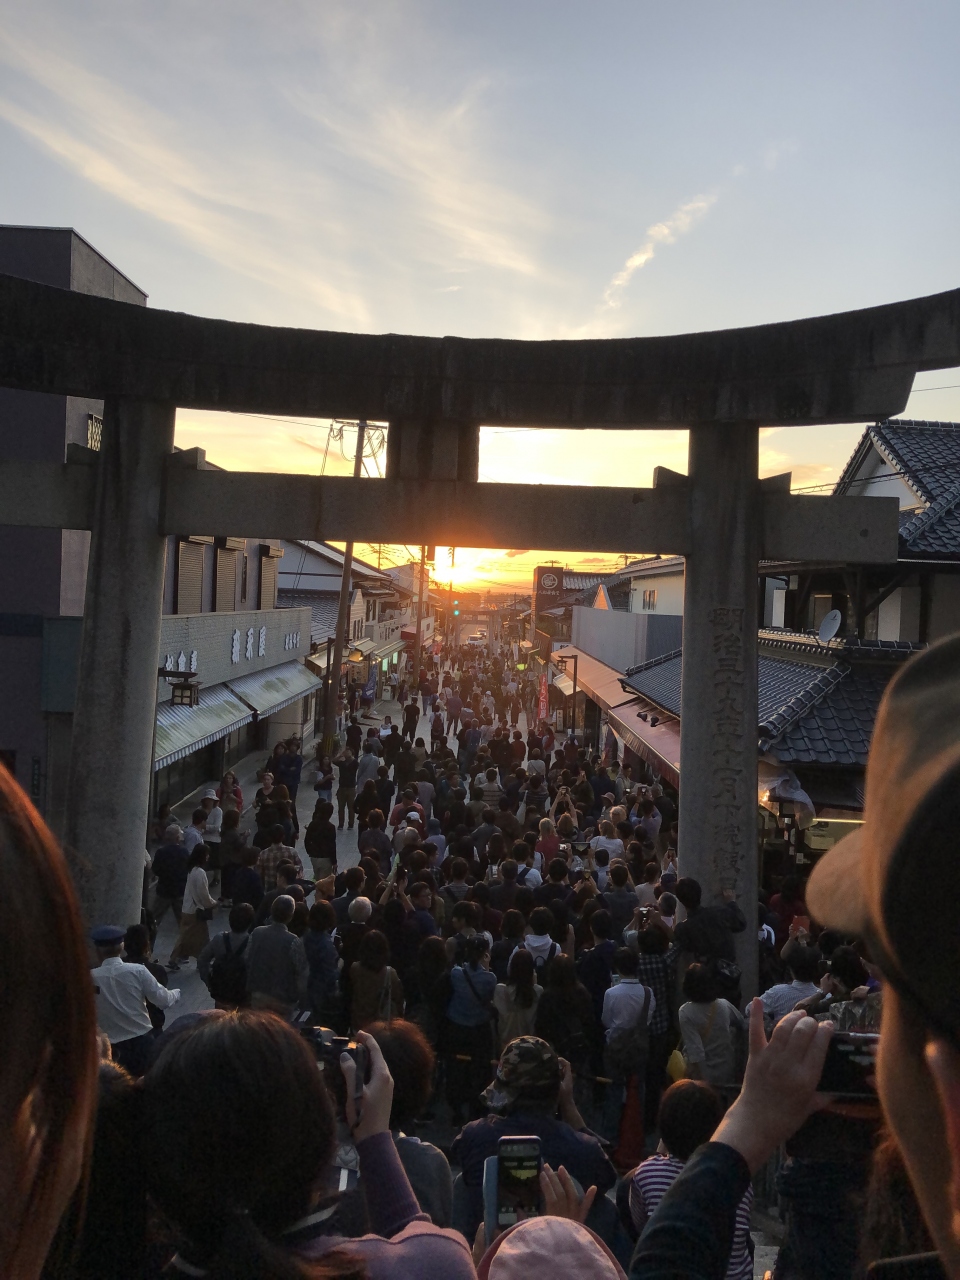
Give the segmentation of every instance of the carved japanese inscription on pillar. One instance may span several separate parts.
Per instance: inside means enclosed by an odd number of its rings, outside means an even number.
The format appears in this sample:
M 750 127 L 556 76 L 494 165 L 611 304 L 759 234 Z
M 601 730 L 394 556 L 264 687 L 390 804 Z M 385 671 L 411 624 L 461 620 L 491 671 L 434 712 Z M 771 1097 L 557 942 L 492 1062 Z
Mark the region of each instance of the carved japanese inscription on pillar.
M 751 812 L 745 807 L 744 787 L 747 782 L 742 762 L 746 735 L 749 729 L 746 719 L 745 678 L 743 658 L 744 609 L 720 607 L 709 612 L 713 660 L 714 715 L 712 760 L 709 774 L 710 814 L 710 836 L 716 873 L 721 888 L 735 888 L 742 868 L 744 828 Z

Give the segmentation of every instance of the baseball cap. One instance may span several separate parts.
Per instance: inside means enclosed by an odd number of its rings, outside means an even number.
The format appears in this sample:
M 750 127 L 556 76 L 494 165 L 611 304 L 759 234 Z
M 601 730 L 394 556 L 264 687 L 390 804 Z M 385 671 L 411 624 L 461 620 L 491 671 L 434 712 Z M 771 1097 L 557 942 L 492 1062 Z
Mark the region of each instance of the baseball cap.
M 551 1045 L 536 1036 L 520 1036 L 509 1042 L 501 1054 L 493 1083 L 484 1090 L 481 1097 L 492 1111 L 506 1111 L 521 1097 L 548 1100 L 555 1095 L 561 1080 L 561 1071 L 558 1056 Z
M 866 793 L 863 825 L 828 851 L 816 865 L 807 886 L 806 901 L 811 914 L 823 925 L 864 938 L 871 958 L 894 988 L 911 1001 L 930 1025 L 960 1045 L 960 930 L 957 926 L 960 872 L 956 849 L 960 827 L 960 635 L 939 642 L 908 661 L 886 688 L 879 708 L 866 771 Z M 917 884 L 926 882 L 933 892 L 918 894 Z

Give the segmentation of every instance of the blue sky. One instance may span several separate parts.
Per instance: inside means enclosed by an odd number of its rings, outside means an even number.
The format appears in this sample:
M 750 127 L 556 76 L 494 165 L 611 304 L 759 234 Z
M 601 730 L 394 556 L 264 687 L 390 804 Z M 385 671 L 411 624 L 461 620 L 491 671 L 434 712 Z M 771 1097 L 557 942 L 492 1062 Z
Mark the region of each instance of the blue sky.
M 945 3 L 718 3 L 714 0 L 464 3 L 175 0 L 0 2 L 0 221 L 74 226 L 150 294 L 150 305 L 232 318 L 324 328 L 526 338 L 641 335 L 742 325 L 861 307 L 960 285 L 958 178 L 960 7 Z M 489 478 L 581 483 L 647 483 L 656 462 L 685 470 L 684 433 L 490 434 L 483 436 L 482 473 Z M 318 470 L 327 428 L 185 413 L 178 435 L 227 467 Z M 762 439 L 761 471 L 794 470 L 796 486 L 834 478 L 859 435 L 856 427 L 769 431 Z M 914 416 L 960 419 L 960 389 L 915 393 L 907 410 Z M 960 372 L 922 375 L 917 386 L 960 384 Z M 523 558 L 487 557 L 489 565 L 511 575 Z

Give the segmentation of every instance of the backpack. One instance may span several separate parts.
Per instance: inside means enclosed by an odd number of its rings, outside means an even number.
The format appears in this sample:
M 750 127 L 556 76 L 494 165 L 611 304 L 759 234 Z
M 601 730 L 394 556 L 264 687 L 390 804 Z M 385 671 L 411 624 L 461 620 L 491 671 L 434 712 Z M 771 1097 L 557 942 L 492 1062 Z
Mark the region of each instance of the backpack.
M 533 956 L 536 976 L 538 983 L 548 966 L 559 952 L 560 948 L 556 942 L 552 942 L 549 953 L 545 956 Z
M 218 1003 L 242 1005 L 246 998 L 247 969 L 246 960 L 244 955 L 249 939 L 245 938 L 237 950 L 233 950 L 229 932 L 224 932 L 225 951 L 223 955 L 214 959 L 210 972 L 208 986 L 209 993 Z

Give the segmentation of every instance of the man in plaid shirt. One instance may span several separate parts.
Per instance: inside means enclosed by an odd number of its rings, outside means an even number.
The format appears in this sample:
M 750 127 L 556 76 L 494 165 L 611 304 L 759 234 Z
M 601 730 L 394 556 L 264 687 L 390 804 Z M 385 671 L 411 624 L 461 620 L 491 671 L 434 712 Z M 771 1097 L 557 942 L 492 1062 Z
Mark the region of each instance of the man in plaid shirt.
M 264 891 L 268 892 L 277 887 L 277 866 L 284 861 L 290 861 L 299 866 L 300 860 L 296 850 L 283 844 L 284 828 L 278 824 L 270 828 L 271 845 L 261 851 L 257 864 L 257 870 L 262 880 Z
M 679 948 L 671 944 L 663 927 L 657 925 L 657 916 L 651 916 L 652 922 L 639 930 L 637 937 L 639 952 L 639 976 L 642 983 L 653 991 L 656 1003 L 650 1026 L 650 1035 L 644 1093 L 645 1129 L 648 1133 L 655 1126 L 660 1098 L 666 1082 L 666 1064 L 677 1041 L 674 1023 L 676 977 Z

